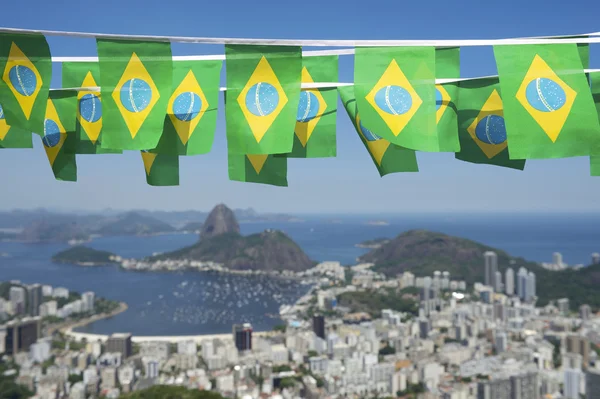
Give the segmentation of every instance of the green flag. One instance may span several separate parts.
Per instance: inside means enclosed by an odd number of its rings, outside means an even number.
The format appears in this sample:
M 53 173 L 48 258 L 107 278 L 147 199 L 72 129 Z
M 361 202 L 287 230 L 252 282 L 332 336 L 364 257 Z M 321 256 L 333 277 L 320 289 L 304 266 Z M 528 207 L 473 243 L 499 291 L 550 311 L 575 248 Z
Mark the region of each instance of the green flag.
M 460 144 L 458 132 L 457 115 L 456 105 L 458 93 L 458 82 L 454 83 L 436 84 L 436 115 L 437 131 L 439 142 L 439 152 L 456 152 L 460 151 Z M 441 48 L 436 50 L 435 57 L 436 78 L 443 79 L 460 78 L 460 48 Z
M 301 91 L 296 120 L 293 149 L 291 153 L 287 154 L 288 158 L 319 158 L 336 156 L 336 124 L 337 102 L 337 90 L 333 88 L 323 89 L 313 89 Z M 338 82 L 338 56 L 303 57 L 302 83 L 327 82 Z
M 71 135 L 67 141 L 65 151 L 76 154 L 95 154 L 122 153 L 122 150 L 103 149 L 100 145 L 102 133 L 102 123 L 103 125 L 101 93 L 94 91 L 78 91 L 77 96 L 78 101 L 76 127 L 76 131 Z M 62 64 L 62 79 L 63 87 L 100 87 L 100 79 L 99 64 L 95 62 L 67 62 Z
M 591 155 L 593 147 L 600 146 L 600 126 L 588 84 L 582 66 L 580 55 L 575 44 L 549 44 L 545 45 L 530 45 L 496 46 L 494 52 L 499 73 L 501 90 L 503 94 L 510 159 L 558 158 Z
M 0 84 L 0 102 L 3 106 L 6 120 L 9 125 L 32 132 L 42 132 L 44 128 L 45 113 L 52 73 L 51 54 L 46 40 L 43 35 L 0 34 L 0 71 L 1 75 Z
M 77 174 L 76 155 L 65 151 L 66 146 L 65 143 L 70 135 L 74 134 L 76 127 L 77 96 L 75 91 L 59 90 L 53 90 L 50 93 L 47 103 L 42 142 L 55 178 L 62 181 L 77 181 Z
M 354 91 L 352 87 L 339 87 L 338 90 L 342 101 L 359 137 L 368 151 L 381 176 L 392 173 L 401 172 L 418 172 L 418 166 L 415 151 L 395 145 L 373 133 L 364 127 L 357 111 L 356 100 L 354 96 Z
M 588 76 L 588 80 L 590 84 L 590 88 L 595 105 L 597 114 L 600 119 L 600 72 L 591 72 Z M 590 166 L 591 176 L 600 176 L 600 148 L 594 148 L 594 154 L 590 158 Z
M 266 155 L 268 154 L 242 155 L 228 151 L 228 170 L 230 180 L 245 182 L 258 183 L 279 186 L 287 186 L 287 157 L 284 155 Z
M 28 131 L 14 127 L 9 126 L 6 122 L 4 111 L 0 104 L 0 149 L 7 148 L 33 148 L 32 141 L 32 134 Z
M 169 99 L 162 135 L 156 149 L 150 152 L 174 155 L 193 155 L 209 153 L 212 146 L 216 125 L 219 94 L 220 73 L 222 68 L 222 61 L 173 61 L 173 90 Z
M 435 105 L 435 49 L 431 47 L 381 47 L 377 48 L 356 48 L 355 53 L 354 89 L 358 110 L 365 127 L 393 144 L 419 151 L 440 151 L 440 143 L 437 135 Z
M 170 43 L 108 40 L 97 39 L 103 112 L 102 141 L 101 148 L 129 150 L 144 150 L 156 147 L 161 136 L 172 85 L 172 59 Z
M 141 155 L 145 170 L 147 183 L 152 186 L 175 186 L 179 185 L 179 158 L 177 155 L 161 154 L 151 153 L 147 151 L 141 151 Z
M 600 156 L 591 156 L 590 159 L 590 168 L 591 176 L 600 176 Z
M 472 163 L 493 165 L 524 170 L 525 160 L 510 160 L 508 155 L 507 140 L 502 100 L 500 96 L 500 89 L 497 77 L 460 82 L 459 88 L 458 115 L 459 135 L 461 150 L 455 155 L 456 159 Z
M 280 154 L 292 152 L 300 94 L 302 66 L 301 48 L 292 46 L 258 46 L 228 45 L 225 47 L 227 88 L 232 101 L 226 102 L 226 120 L 228 147 L 230 152 L 237 154 Z

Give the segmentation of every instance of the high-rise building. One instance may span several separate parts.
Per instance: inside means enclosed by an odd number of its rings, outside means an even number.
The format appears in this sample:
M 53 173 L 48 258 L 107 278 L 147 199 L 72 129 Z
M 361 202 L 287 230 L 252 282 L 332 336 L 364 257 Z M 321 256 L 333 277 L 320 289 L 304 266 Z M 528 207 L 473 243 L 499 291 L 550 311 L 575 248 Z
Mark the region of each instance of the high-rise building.
M 29 351 L 31 346 L 39 339 L 41 330 L 40 320 L 39 316 L 34 318 L 25 318 L 19 321 L 10 322 L 6 325 L 5 346 L 5 353 L 9 355 L 13 355 L 19 352 L 25 351 Z
M 83 305 L 83 312 L 92 312 L 94 311 L 95 301 L 95 296 L 94 292 L 88 291 L 89 292 L 84 292 L 81 297 Z
M 591 308 L 589 305 L 585 304 L 580 306 L 579 313 L 580 318 L 584 320 L 588 320 L 590 318 L 591 314 Z
M 477 385 L 477 399 L 511 399 L 511 383 L 510 379 L 506 378 L 496 378 L 491 380 L 485 381 L 479 381 Z
M 159 374 L 159 366 L 158 362 L 154 360 L 151 360 L 146 363 L 146 377 L 149 378 L 157 378 Z
M 106 344 L 106 353 L 120 353 L 123 359 L 124 359 L 132 355 L 132 342 L 131 340 L 132 334 L 128 333 L 114 333 L 107 339 Z
M 494 345 L 497 355 L 506 351 L 508 347 L 508 341 L 507 334 L 503 331 L 498 331 L 496 332 L 495 341 L 495 345 Z
M 592 256 L 592 263 L 593 265 L 600 264 L 600 253 L 593 253 Z
M 589 364 L 589 360 L 590 344 L 589 339 L 583 336 L 577 335 L 568 335 L 566 341 L 566 352 L 580 354 L 582 357 L 583 367 L 587 367 Z
M 534 299 L 535 296 L 536 298 L 536 277 L 534 273 L 533 272 L 529 272 L 527 278 L 526 300 L 526 301 L 530 301 Z
M 502 275 L 501 272 L 497 271 L 496 270 L 494 281 L 494 288 L 495 292 L 500 293 L 503 291 Z
M 441 272 L 439 271 L 434 271 L 434 274 L 432 284 L 432 288 L 435 290 L 440 290 L 441 288 Z
M 494 280 L 496 275 L 497 269 L 497 253 L 490 251 L 484 252 L 485 270 L 485 282 L 484 280 L 485 285 L 494 287 Z
M 239 351 L 243 351 L 252 350 L 252 332 L 253 330 L 251 324 L 246 323 L 239 325 L 237 324 L 233 326 L 233 336 L 236 347 Z
M 553 255 L 553 264 L 560 267 L 561 265 L 562 267 L 563 263 L 562 254 L 558 252 L 554 252 Z
M 521 300 L 525 300 L 527 287 L 528 274 L 527 270 L 523 267 L 522 267 L 518 269 L 517 278 L 517 294 Z
M 600 399 L 600 369 L 588 369 L 585 376 L 586 384 L 586 399 Z
M 431 324 L 430 320 L 426 318 L 423 318 L 419 320 L 419 325 L 420 337 L 424 339 L 428 337 L 431 330 Z
M 510 296 L 514 295 L 514 272 L 512 268 L 508 268 L 505 273 L 505 293 Z
M 43 300 L 42 286 L 39 284 L 34 284 L 27 287 L 28 297 L 28 306 L 27 312 L 32 316 L 39 316 L 39 307 Z
M 12 305 L 13 310 L 17 314 L 25 314 L 26 310 L 25 306 L 26 304 L 26 290 L 22 287 L 12 286 L 9 291 L 9 299 Z
M 314 315 L 313 318 L 313 330 L 316 336 L 320 338 L 325 339 L 325 320 L 323 315 Z
M 539 397 L 538 392 L 538 374 L 535 372 L 530 372 L 517 375 L 510 376 L 511 386 L 511 398 L 518 399 L 536 399 Z
M 583 376 L 581 371 L 576 369 L 565 369 L 564 374 L 564 399 L 579 399 L 579 395 L 580 389 L 581 379 Z

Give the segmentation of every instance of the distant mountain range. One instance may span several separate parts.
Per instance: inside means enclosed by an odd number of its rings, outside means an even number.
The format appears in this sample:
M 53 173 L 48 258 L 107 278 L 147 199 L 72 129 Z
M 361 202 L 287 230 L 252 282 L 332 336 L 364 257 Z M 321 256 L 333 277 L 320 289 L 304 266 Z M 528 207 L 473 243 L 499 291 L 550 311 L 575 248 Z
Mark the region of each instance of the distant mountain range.
M 8 212 L 0 212 L 0 240 L 13 239 L 31 242 L 66 242 L 71 240 L 82 241 L 88 240 L 93 235 L 111 236 L 120 235 L 146 235 L 170 233 L 178 231 L 192 231 L 199 230 L 207 217 L 209 212 L 197 211 L 149 211 L 143 210 L 118 213 L 110 210 L 100 213 L 83 214 L 79 212 L 69 213 L 62 213 L 54 212 L 43 209 L 34 210 L 16 210 Z M 259 214 L 251 208 L 233 210 L 240 223 L 251 222 L 263 222 L 267 221 L 280 222 L 301 221 L 301 219 L 285 214 Z

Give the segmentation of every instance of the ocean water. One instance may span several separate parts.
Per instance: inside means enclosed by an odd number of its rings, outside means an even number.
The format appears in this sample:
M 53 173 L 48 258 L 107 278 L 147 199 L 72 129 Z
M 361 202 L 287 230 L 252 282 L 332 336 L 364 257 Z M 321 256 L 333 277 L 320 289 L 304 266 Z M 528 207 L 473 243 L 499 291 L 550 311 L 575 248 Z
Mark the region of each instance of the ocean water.
M 281 304 L 292 303 L 309 288 L 294 282 L 262 277 L 242 277 L 199 272 L 159 272 L 155 273 L 124 271 L 114 266 L 92 267 L 54 264 L 49 260 L 53 254 L 68 246 L 57 244 L 28 244 L 12 242 L 0 242 L 0 252 L 8 255 L 0 258 L 0 281 L 16 279 L 28 284 L 37 282 L 82 291 L 91 290 L 104 297 L 129 303 L 129 310 L 112 318 L 99 321 L 81 329 L 82 331 L 105 334 L 116 332 L 130 332 L 137 335 L 183 335 L 225 333 L 230 332 L 232 323 L 251 322 L 256 330 L 267 330 L 280 323 L 276 315 Z M 588 264 L 592 252 L 600 252 L 600 215 L 569 214 L 565 215 L 521 214 L 479 215 L 413 215 L 398 216 L 305 216 L 305 221 L 296 223 L 250 223 L 241 225 L 242 234 L 249 234 L 271 228 L 283 230 L 301 246 L 311 258 L 319 261 L 336 260 L 346 264 L 353 264 L 356 258 L 367 251 L 354 246 L 361 241 L 381 237 L 393 237 L 404 231 L 417 228 L 427 229 L 472 239 L 533 261 L 551 261 L 553 251 L 561 252 L 567 264 Z M 89 246 L 110 251 L 125 257 L 141 257 L 176 249 L 192 244 L 198 239 L 194 234 L 171 234 L 149 237 L 108 237 L 95 239 Z M 386 220 L 388 225 L 367 225 L 367 221 Z

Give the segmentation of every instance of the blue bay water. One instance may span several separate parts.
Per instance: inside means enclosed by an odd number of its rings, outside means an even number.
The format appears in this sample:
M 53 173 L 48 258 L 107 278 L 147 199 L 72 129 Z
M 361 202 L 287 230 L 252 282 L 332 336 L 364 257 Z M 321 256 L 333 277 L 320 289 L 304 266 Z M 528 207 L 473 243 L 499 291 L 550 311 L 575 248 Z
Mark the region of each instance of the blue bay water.
M 12 242 L 0 242 L 0 252 L 9 255 L 0 259 L 0 280 L 17 279 L 29 284 L 36 282 L 66 287 L 80 292 L 91 290 L 104 297 L 126 302 L 130 307 L 127 311 L 112 318 L 99 321 L 81 330 L 94 333 L 131 332 L 137 335 L 187 335 L 231 332 L 232 323 L 250 321 L 256 330 L 266 330 L 281 322 L 276 316 L 280 305 L 293 302 L 309 288 L 294 282 L 263 277 L 242 277 L 190 271 L 152 273 L 125 271 L 113 266 L 96 267 L 92 268 L 51 263 L 50 257 L 68 246 L 60 244 L 28 244 Z M 249 234 L 271 228 L 283 230 L 289 235 L 315 260 L 336 260 L 346 264 L 353 264 L 356 258 L 367 251 L 354 246 L 361 241 L 381 237 L 393 237 L 408 229 L 422 228 L 467 238 L 505 250 L 513 255 L 540 262 L 551 260 L 552 252 L 562 252 L 565 263 L 574 264 L 589 264 L 591 252 L 600 252 L 600 215 L 570 214 L 566 215 L 518 214 L 484 215 L 416 215 L 397 216 L 306 216 L 303 223 L 246 223 L 241 225 L 242 234 Z M 89 246 L 117 253 L 124 257 L 141 257 L 180 248 L 197 242 L 197 236 L 192 234 L 171 234 L 148 237 L 107 237 L 95 239 Z M 390 225 L 368 225 L 367 221 L 386 220 Z

